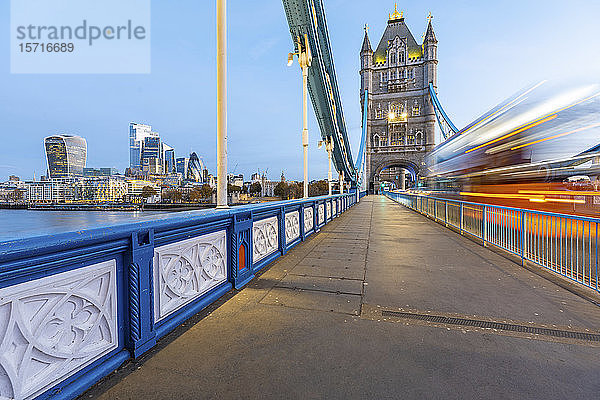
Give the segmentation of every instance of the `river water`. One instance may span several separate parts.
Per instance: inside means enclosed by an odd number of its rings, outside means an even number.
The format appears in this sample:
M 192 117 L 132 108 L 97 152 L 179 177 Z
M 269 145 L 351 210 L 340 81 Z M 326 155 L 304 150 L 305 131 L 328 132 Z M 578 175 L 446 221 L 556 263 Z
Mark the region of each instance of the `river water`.
M 10 210 L 2 209 L 0 213 L 0 242 L 29 237 L 53 234 L 107 226 L 122 223 L 152 219 L 152 216 L 167 214 L 169 212 L 161 211 L 63 211 Z

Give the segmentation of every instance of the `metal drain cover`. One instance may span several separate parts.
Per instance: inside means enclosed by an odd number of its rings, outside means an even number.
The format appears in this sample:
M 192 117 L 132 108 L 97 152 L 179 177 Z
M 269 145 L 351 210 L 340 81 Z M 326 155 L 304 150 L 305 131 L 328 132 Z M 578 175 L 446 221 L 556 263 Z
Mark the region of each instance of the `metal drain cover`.
M 485 328 L 505 331 L 534 334 L 547 336 L 596 342 L 600 342 L 600 334 L 589 333 L 531 326 L 496 322 L 455 317 L 449 317 L 445 316 L 404 312 L 383 310 L 381 314 L 385 316 L 402 318 L 425 321 L 443 324 L 457 325 L 471 327 Z

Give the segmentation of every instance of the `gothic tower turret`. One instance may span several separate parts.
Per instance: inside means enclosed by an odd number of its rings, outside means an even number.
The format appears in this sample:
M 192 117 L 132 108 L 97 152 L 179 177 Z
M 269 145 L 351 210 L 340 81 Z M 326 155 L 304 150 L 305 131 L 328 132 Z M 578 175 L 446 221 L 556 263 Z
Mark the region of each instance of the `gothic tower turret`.
M 372 91 L 372 74 L 373 52 L 368 35 L 368 27 L 369 26 L 365 25 L 365 33 L 360 55 L 361 63 L 361 68 L 360 72 L 361 80 L 361 89 L 360 93 L 361 99 L 361 104 L 364 100 L 363 98 L 365 90 L 368 90 L 370 94 Z
M 431 21 L 433 17 L 429 13 L 428 20 L 428 25 L 423 44 L 424 50 L 425 71 L 424 78 L 425 78 L 424 85 L 428 86 L 430 82 L 437 90 L 437 44 L 438 42 L 434 33 Z

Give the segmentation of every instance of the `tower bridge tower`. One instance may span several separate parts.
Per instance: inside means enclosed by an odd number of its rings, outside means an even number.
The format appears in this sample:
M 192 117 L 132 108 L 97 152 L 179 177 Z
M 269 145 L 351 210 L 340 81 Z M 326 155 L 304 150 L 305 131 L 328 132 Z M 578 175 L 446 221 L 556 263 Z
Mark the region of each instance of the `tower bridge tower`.
M 424 165 L 424 156 L 435 146 L 435 114 L 429 94 L 430 82 L 437 90 L 437 40 L 434 33 L 430 13 L 422 44 L 418 44 L 406 24 L 402 13 L 396 9 L 390 14 L 386 28 L 375 51 L 371 48 L 367 25 L 360 54 L 361 64 L 361 105 L 364 110 L 364 101 L 368 101 L 366 157 L 366 178 L 369 192 L 375 192 L 383 181 L 395 180 L 397 187 L 412 186 Z M 368 99 L 364 98 L 365 89 L 368 89 Z

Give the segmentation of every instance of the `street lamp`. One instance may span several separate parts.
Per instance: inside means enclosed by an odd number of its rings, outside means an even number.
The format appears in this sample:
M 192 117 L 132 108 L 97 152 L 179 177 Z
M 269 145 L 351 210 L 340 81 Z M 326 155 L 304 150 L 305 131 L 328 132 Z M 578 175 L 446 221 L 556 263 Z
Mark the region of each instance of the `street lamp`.
M 330 197 L 332 194 L 332 162 L 331 164 L 332 158 L 332 153 L 334 145 L 331 136 L 328 136 L 326 140 L 324 141 L 319 141 L 318 148 L 321 148 L 325 143 L 325 147 L 328 154 L 328 165 L 329 163 L 328 172 L 328 193 Z
M 217 208 L 228 208 L 227 201 L 227 99 L 227 47 L 226 30 L 227 26 L 226 21 L 226 0 L 217 0 L 217 100 Z
M 312 57 L 308 40 L 308 35 L 304 33 L 303 42 L 299 36 L 297 39 L 297 46 L 298 52 L 288 54 L 288 66 L 292 66 L 294 55 L 298 56 L 298 61 L 302 70 L 303 100 L 303 123 L 302 140 L 304 164 L 304 174 L 303 197 L 308 199 L 308 122 L 307 89 L 308 69 L 310 66 L 312 61 Z

